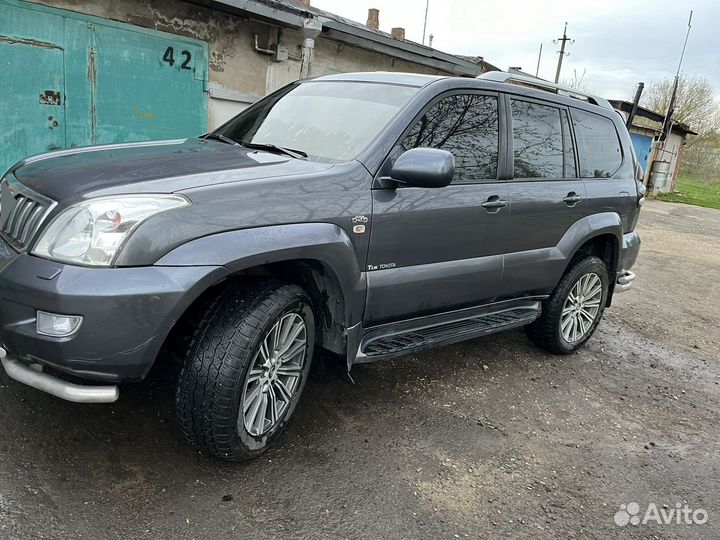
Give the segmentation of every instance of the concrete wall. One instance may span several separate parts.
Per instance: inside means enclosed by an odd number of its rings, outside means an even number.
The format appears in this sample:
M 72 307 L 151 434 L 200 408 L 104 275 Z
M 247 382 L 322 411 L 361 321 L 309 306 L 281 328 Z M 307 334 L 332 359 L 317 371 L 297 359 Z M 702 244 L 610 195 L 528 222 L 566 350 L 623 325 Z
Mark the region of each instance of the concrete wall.
M 656 141 L 651 156 L 651 160 L 664 161 L 670 162 L 670 169 L 669 176 L 663 181 L 655 183 L 654 193 L 666 193 L 674 190 L 682 158 L 682 154 L 686 141 L 685 137 L 675 132 L 671 132 L 664 144 L 664 149 L 662 143 Z M 649 166 L 648 168 L 648 176 L 649 174 Z
M 180 0 L 114 0 L 110 2 L 99 2 L 95 0 L 36 0 L 37 3 L 105 18 L 206 41 L 209 47 L 209 89 L 208 118 L 209 128 L 214 128 L 244 109 L 257 99 L 299 78 L 302 35 L 293 29 L 273 27 L 267 24 L 186 3 Z M 317 40 L 311 76 L 352 71 L 401 71 L 436 74 L 444 73 L 427 67 L 326 39 L 321 36 Z M 255 52 L 253 44 L 255 34 L 261 47 L 268 48 L 278 43 L 288 48 L 289 60 L 276 63 L 271 55 Z

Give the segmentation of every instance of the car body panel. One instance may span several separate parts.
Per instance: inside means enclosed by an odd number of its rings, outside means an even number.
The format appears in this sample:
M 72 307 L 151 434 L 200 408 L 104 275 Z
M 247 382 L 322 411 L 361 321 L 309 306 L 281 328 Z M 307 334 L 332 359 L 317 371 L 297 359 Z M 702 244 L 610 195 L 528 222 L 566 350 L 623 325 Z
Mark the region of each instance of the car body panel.
M 186 139 L 90 147 L 45 154 L 21 162 L 12 169 L 18 180 L 26 186 L 66 205 L 86 198 L 128 193 L 166 193 L 224 183 L 273 178 L 305 173 L 317 173 L 332 167 L 327 164 L 295 160 L 291 158 L 243 148 L 218 141 L 194 138 Z
M 13 254 L 10 260 L 4 258 L 0 299 L 1 320 L 0 339 L 5 348 L 22 354 L 25 359 L 39 362 L 89 380 L 104 381 L 138 380 L 144 377 L 152 365 L 165 338 L 177 320 L 202 292 L 228 275 L 227 269 L 221 266 L 159 267 L 92 269 L 46 261 L 26 254 Z M 36 331 L 35 317 L 37 309 L 51 313 L 82 315 L 84 319 L 79 330 L 71 336 L 62 338 L 39 335 Z
M 365 274 L 361 270 L 351 238 L 341 227 L 329 223 L 299 223 L 293 224 L 230 231 L 200 238 L 180 246 L 157 261 L 156 266 L 223 266 L 231 274 L 253 267 L 292 260 L 308 260 L 320 262 L 333 272 L 341 286 L 347 309 L 346 319 L 353 324 L 361 319 L 365 290 Z

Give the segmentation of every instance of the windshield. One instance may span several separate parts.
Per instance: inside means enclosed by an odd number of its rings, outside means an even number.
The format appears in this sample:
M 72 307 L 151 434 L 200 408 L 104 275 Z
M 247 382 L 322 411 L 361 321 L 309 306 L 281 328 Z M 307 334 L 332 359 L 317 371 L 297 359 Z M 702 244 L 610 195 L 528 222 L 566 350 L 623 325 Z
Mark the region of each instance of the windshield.
M 339 162 L 352 160 L 372 141 L 399 109 L 417 93 L 420 88 L 385 84 L 354 82 L 334 82 L 312 81 L 291 86 L 270 96 L 236 117 L 216 132 L 241 143 L 268 144 L 305 152 L 312 161 Z

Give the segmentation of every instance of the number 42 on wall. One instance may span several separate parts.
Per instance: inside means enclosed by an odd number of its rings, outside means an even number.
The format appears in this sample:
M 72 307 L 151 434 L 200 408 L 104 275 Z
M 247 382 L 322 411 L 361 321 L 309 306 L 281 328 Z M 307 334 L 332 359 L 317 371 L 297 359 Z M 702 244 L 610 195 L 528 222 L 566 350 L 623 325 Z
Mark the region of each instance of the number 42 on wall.
M 182 50 L 180 54 L 183 58 L 183 60 L 180 66 L 181 70 L 192 70 L 190 63 L 192 56 L 190 52 L 186 50 Z M 172 66 L 175 64 L 174 49 L 173 47 L 168 47 L 165 52 L 163 56 L 162 60 Z

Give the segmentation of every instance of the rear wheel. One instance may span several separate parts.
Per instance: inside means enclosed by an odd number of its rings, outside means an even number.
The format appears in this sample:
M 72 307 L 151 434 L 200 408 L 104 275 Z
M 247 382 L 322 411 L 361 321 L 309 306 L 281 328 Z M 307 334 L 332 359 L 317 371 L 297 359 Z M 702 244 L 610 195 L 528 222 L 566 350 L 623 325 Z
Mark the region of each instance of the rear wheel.
M 271 280 L 251 280 L 234 284 L 209 304 L 190 341 L 179 379 L 177 393 L 177 415 L 182 430 L 193 445 L 223 459 L 234 461 L 250 459 L 265 451 L 282 432 L 298 402 L 309 371 L 314 346 L 315 324 L 309 298 L 302 289 L 294 285 Z
M 583 346 L 592 335 L 600 322 L 608 296 L 608 272 L 605 264 L 599 257 L 589 256 L 575 262 L 567 271 L 551 296 L 543 302 L 542 313 L 538 319 L 526 327 L 527 334 L 534 343 L 544 349 L 556 354 L 568 354 Z

